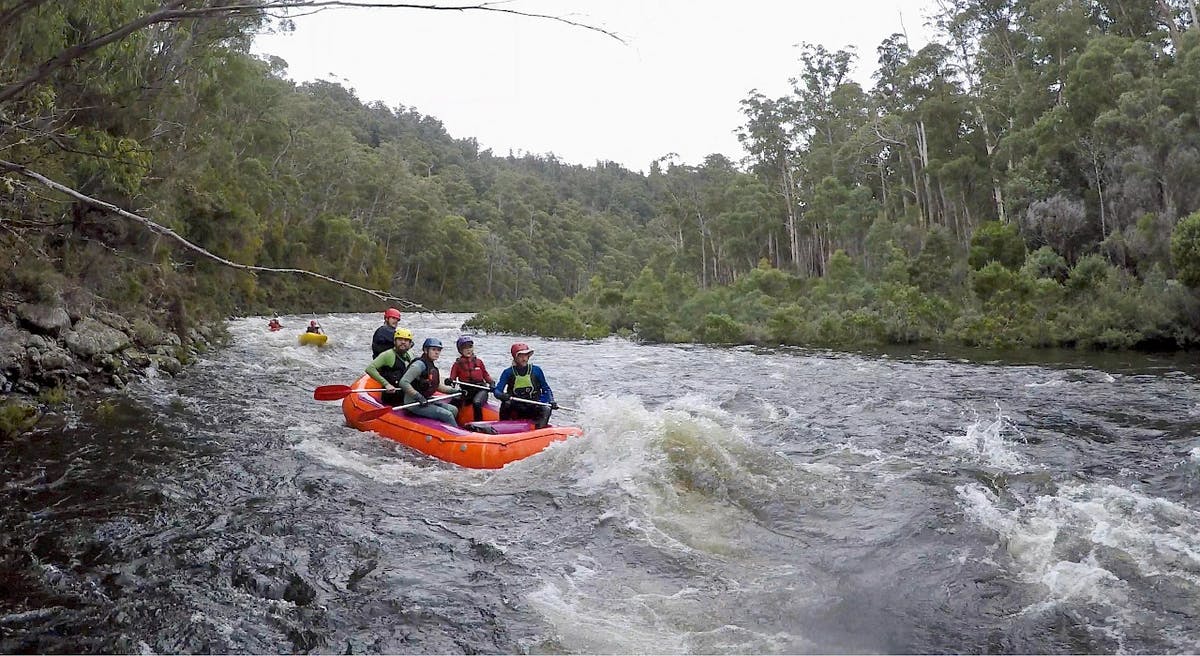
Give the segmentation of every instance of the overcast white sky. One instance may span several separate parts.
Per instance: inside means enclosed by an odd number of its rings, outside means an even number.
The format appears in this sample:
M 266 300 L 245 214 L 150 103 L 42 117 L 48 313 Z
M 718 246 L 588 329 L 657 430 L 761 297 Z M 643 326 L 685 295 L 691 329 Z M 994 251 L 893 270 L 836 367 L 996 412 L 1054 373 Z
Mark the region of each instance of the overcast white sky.
M 820 43 L 831 51 L 853 45 L 860 56 L 855 78 L 869 86 L 879 43 L 891 33 L 906 31 L 915 50 L 927 42 L 931 33 L 925 24 L 935 0 L 515 0 L 501 6 L 516 10 L 556 15 L 608 29 L 624 38 L 626 46 L 604 35 L 551 21 L 482 12 L 449 12 L 401 9 L 335 9 L 296 19 L 295 33 L 259 36 L 254 51 L 282 56 L 289 64 L 289 76 L 296 81 L 329 79 L 354 89 L 361 100 L 411 107 L 440 119 L 455 138 L 473 137 L 500 156 L 513 152 L 553 153 L 566 161 L 588 165 L 607 159 L 644 172 L 654 159 L 674 151 L 686 163 L 699 163 L 709 153 L 723 153 L 736 161 L 745 156 L 734 133 L 743 122 L 739 104 L 754 88 L 773 98 L 790 92 L 788 80 L 799 72 L 797 43 Z

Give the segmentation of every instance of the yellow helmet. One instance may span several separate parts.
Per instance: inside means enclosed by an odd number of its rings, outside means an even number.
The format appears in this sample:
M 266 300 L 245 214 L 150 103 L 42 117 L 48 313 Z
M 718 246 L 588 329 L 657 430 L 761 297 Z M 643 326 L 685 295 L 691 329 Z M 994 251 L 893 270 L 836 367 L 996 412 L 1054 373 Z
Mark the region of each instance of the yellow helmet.
M 399 338 L 407 339 L 413 342 L 413 334 L 410 330 L 402 328 L 396 328 L 394 335 L 394 339 L 401 339 Z

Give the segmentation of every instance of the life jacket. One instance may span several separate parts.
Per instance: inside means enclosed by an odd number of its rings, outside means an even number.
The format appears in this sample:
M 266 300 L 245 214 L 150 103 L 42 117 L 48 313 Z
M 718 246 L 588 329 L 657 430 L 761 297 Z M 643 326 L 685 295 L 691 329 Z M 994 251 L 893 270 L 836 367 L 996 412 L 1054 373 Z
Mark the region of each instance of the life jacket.
M 315 326 L 309 326 L 306 331 L 308 333 L 320 334 L 320 328 Z
M 386 380 L 394 386 L 399 386 L 400 381 L 411 362 L 411 358 L 407 352 L 396 352 L 395 363 L 391 366 L 382 366 L 378 368 L 380 375 Z
M 485 384 L 486 380 L 481 372 L 484 368 L 477 363 L 482 362 L 476 357 L 467 358 L 466 356 L 460 356 L 456 362 L 460 366 L 460 370 L 464 372 L 463 379 L 466 383 Z
M 537 400 L 540 396 L 541 391 L 536 382 L 533 375 L 533 365 L 527 365 L 527 370 L 524 375 L 520 374 L 516 366 L 512 367 L 513 373 L 513 377 L 509 387 L 508 393 L 513 396 L 529 400 Z
M 378 357 L 378 355 L 394 347 L 394 336 L 395 328 L 385 324 L 376 329 L 372 339 L 372 357 Z
M 416 391 L 427 398 L 431 397 L 434 391 L 436 391 L 440 380 L 440 374 L 438 369 L 433 361 L 423 354 L 419 359 L 425 366 L 425 370 L 423 374 L 412 382 L 412 386 Z

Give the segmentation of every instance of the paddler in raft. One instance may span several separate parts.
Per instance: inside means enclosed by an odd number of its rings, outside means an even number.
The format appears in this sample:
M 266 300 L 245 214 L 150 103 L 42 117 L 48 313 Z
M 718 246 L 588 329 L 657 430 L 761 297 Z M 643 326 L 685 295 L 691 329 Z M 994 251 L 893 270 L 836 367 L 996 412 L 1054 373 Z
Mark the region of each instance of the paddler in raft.
M 528 363 L 534 350 L 524 343 L 512 344 L 510 351 L 513 359 L 513 365 L 504 370 L 494 388 L 494 394 L 502 402 L 499 411 L 500 420 L 519 418 L 533 421 L 535 429 L 545 428 L 549 423 L 552 410 L 558 409 L 553 393 L 540 367 Z
M 458 338 L 455 345 L 460 355 L 451 367 L 451 380 L 468 383 L 455 405 L 462 407 L 469 405 L 473 408 L 474 422 L 483 421 L 483 407 L 496 382 L 488 372 L 482 359 L 475 356 L 473 337 L 465 335 Z
M 441 341 L 435 338 L 427 338 L 423 343 L 421 356 L 412 362 L 397 385 L 404 391 L 403 404 L 420 403 L 418 407 L 407 408 L 406 411 L 414 415 L 433 419 L 451 425 L 458 426 L 455 408 L 447 402 L 430 400 L 436 390 L 449 394 L 459 393 L 458 389 L 444 382 L 436 365 L 436 361 L 440 355 L 443 348 Z
M 373 335 L 372 342 L 372 357 L 376 357 L 386 351 L 391 349 L 393 344 L 395 331 L 401 318 L 401 314 L 399 310 L 395 308 L 388 308 L 384 314 L 384 325 L 378 327 Z M 409 338 L 411 342 L 411 333 Z
M 324 334 L 322 329 L 319 323 L 315 320 L 311 320 L 306 330 L 306 333 L 317 334 Z
M 403 398 L 403 393 L 399 388 L 400 382 L 412 361 L 409 351 L 413 345 L 413 336 L 410 330 L 398 327 L 394 329 L 393 347 L 383 351 L 372 361 L 365 370 L 366 374 L 383 386 L 384 390 L 381 395 L 381 401 L 388 405 L 399 405 Z

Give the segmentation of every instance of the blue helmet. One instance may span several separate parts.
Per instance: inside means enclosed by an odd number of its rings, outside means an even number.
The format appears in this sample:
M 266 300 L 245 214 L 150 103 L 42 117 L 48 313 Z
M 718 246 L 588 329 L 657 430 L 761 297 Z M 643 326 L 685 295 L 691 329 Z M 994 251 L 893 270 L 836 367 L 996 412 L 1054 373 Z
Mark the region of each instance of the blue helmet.
M 428 338 L 423 342 L 422 349 L 435 348 L 443 348 L 442 342 L 436 338 Z
M 457 339 L 456 344 L 456 349 L 460 352 L 467 346 L 473 346 L 473 337 L 467 335 L 463 335 Z

